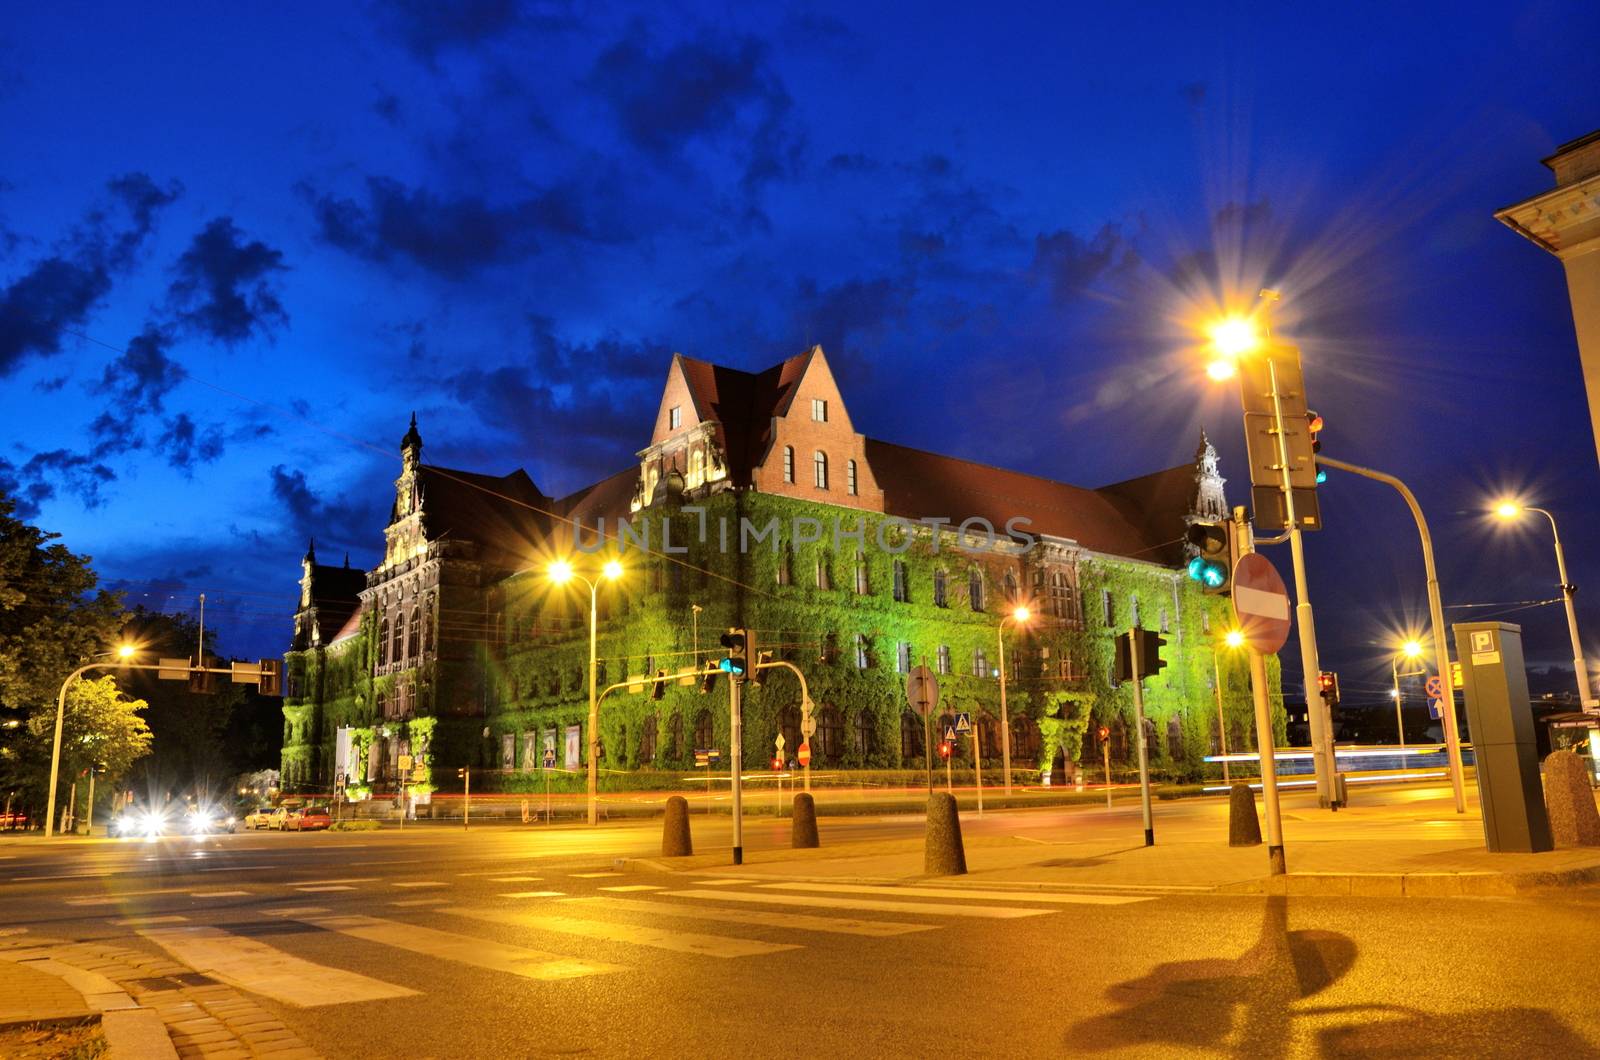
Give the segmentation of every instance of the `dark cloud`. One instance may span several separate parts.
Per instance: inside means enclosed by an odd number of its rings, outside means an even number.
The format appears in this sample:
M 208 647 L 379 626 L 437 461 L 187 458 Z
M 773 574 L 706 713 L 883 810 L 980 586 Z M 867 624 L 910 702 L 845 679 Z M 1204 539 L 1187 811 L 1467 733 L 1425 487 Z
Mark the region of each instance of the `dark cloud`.
M 219 427 L 212 425 L 201 431 L 187 413 L 181 413 L 166 421 L 164 433 L 157 440 L 156 449 L 166 457 L 170 465 L 189 478 L 198 464 L 215 462 L 224 452 L 223 434 Z
M 843 172 L 856 172 L 860 173 L 876 171 L 881 168 L 881 164 L 876 160 L 858 151 L 853 153 L 838 153 L 831 156 L 826 163 L 828 169 Z
M 144 448 L 145 440 L 139 426 L 140 412 L 126 408 L 120 408 L 116 412 L 105 410 L 89 425 L 89 434 L 94 443 L 90 453 L 93 458 L 100 459 L 124 454 Z
M 387 122 L 393 125 L 400 125 L 401 105 L 398 96 L 391 92 L 381 90 L 378 98 L 372 103 L 372 110 Z
M 387 262 L 403 258 L 444 277 L 460 279 L 488 266 L 515 261 L 537 254 L 546 241 L 613 241 L 621 234 L 602 220 L 607 212 L 590 205 L 589 195 L 602 193 L 573 183 L 556 185 L 532 197 L 505 205 L 495 205 L 476 195 L 446 197 L 384 177 L 368 177 L 366 203 L 300 189 L 312 205 L 320 235 L 328 243 L 371 261 Z
M 892 324 L 905 319 L 909 304 L 917 292 L 908 278 L 880 277 L 872 280 L 853 279 L 822 288 L 812 278 L 801 278 L 797 288 L 794 333 L 806 345 L 821 344 L 840 376 L 850 375 L 852 382 L 859 383 L 866 372 L 869 361 L 866 342 Z
M 1208 83 L 1201 81 L 1194 81 L 1180 86 L 1179 92 L 1181 96 L 1187 103 L 1197 106 L 1203 103 L 1208 91 Z
M 363 488 L 353 488 L 347 492 L 359 499 L 326 501 L 310 487 L 303 470 L 291 470 L 280 464 L 270 470 L 271 494 L 288 524 L 286 528 L 296 540 L 315 539 L 339 548 L 366 547 L 381 534 L 383 519 L 381 510 L 371 498 L 380 496 Z
M 147 324 L 143 332 L 130 341 L 125 351 L 105 369 L 97 392 L 114 394 L 120 406 L 131 411 L 161 412 L 166 395 L 185 378 L 184 368 L 167 356 L 171 338 L 155 324 Z
M 1049 285 L 1052 296 L 1058 303 L 1070 302 L 1101 278 L 1132 265 L 1136 259 L 1133 249 L 1118 226 L 1109 223 L 1102 226 L 1090 240 L 1084 240 L 1073 232 L 1062 230 L 1036 236 L 1031 271 L 1036 280 Z
M 34 454 L 20 466 L 0 457 L 0 491 L 11 495 L 16 501 L 18 515 L 23 518 L 36 518 L 43 502 L 55 498 L 60 487 L 77 496 L 87 509 L 98 508 L 104 501 L 100 493 L 101 488 L 116 479 L 115 473 L 92 454 L 73 453 L 65 448 Z
M 379 22 L 417 58 L 431 65 L 446 51 L 476 49 L 521 27 L 546 30 L 569 29 L 579 25 L 567 2 L 548 0 L 525 4 L 517 0 L 455 0 L 447 4 L 430 0 L 390 0 L 373 8 Z
M 938 233 L 906 231 L 900 234 L 900 246 L 903 253 L 918 257 L 931 257 L 943 253 L 947 248 L 946 238 Z
M 588 81 L 611 108 L 625 136 L 639 149 L 657 158 L 676 157 L 689 141 L 737 135 L 744 154 L 744 183 L 749 186 L 793 173 L 798 165 L 802 139 L 789 120 L 793 101 L 769 60 L 767 45 L 752 37 L 724 39 L 704 34 L 658 53 L 653 50 L 637 28 L 598 57 Z
M 268 282 L 274 273 L 286 270 L 281 252 L 258 240 L 247 240 L 230 217 L 217 217 L 199 232 L 174 267 L 175 278 L 169 289 L 170 303 L 182 325 L 201 335 L 232 345 L 286 323 L 288 318 L 281 301 Z
M 116 178 L 107 185 L 111 205 L 92 208 L 81 223 L 46 256 L 0 290 L 0 377 L 11 374 L 28 355 L 49 356 L 60 352 L 64 333 L 83 324 L 91 310 L 107 296 L 115 279 L 129 269 L 154 226 L 157 213 L 181 194 L 181 186 L 174 183 L 162 189 L 141 172 Z

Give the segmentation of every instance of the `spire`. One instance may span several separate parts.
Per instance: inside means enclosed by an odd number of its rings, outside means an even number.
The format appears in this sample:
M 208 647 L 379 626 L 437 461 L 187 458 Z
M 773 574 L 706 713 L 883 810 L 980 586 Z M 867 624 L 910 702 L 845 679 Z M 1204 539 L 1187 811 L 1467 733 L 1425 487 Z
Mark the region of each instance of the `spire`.
M 416 413 L 412 412 L 408 431 L 402 440 L 401 450 L 403 454 L 415 454 L 419 456 L 423 443 L 417 428 Z
M 314 538 L 308 539 L 308 550 L 305 557 L 305 562 L 309 564 L 315 564 L 316 560 Z

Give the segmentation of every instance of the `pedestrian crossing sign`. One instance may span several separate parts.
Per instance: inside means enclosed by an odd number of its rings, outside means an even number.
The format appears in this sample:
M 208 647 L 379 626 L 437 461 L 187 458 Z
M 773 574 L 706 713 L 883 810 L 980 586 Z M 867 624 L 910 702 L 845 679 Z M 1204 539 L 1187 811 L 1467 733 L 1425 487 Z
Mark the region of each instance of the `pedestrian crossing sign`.
M 972 731 L 970 712 L 961 712 L 956 714 L 955 718 L 954 731 L 957 735 L 969 735 Z
M 956 737 L 956 729 L 954 725 L 947 725 L 944 735 L 944 740 L 948 742 L 953 742 Z

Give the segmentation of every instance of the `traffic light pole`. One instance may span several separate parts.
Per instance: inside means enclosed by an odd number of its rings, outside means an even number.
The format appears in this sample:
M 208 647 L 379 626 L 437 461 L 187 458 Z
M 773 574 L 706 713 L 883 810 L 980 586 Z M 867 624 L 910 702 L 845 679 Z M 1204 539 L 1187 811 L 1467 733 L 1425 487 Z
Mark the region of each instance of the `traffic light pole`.
M 1252 695 L 1257 733 L 1257 746 L 1262 778 L 1262 793 L 1265 810 L 1270 873 L 1275 876 L 1287 873 L 1276 772 L 1275 746 L 1264 656 L 1253 647 L 1248 647 Z M 1250 523 L 1246 520 L 1243 508 L 1237 508 L 1234 515 L 1236 548 L 1240 556 L 1254 551 Z
M 1138 756 L 1140 776 L 1141 800 L 1145 846 L 1154 846 L 1152 807 L 1148 765 L 1148 755 L 1142 687 L 1143 663 L 1140 654 L 1141 643 L 1135 627 L 1129 631 L 1128 636 L 1138 743 Z
M 734 865 L 742 864 L 742 695 L 743 676 L 730 674 L 729 691 L 730 713 L 730 741 L 732 809 L 732 852 Z

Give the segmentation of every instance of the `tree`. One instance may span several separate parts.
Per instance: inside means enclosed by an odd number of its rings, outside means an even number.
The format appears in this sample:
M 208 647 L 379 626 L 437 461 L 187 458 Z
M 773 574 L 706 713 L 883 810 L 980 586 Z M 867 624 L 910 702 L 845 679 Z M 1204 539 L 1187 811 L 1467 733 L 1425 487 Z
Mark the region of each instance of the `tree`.
M 124 696 L 113 676 L 94 678 L 86 676 L 73 682 L 68 690 L 62 735 L 61 774 L 62 778 L 75 777 L 94 767 L 109 791 L 125 777 L 135 762 L 151 752 L 153 734 L 141 713 L 148 707 L 145 701 Z M 30 733 L 42 744 L 42 757 L 47 764 L 53 736 L 55 711 L 53 707 L 39 710 L 29 722 Z

